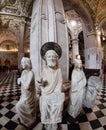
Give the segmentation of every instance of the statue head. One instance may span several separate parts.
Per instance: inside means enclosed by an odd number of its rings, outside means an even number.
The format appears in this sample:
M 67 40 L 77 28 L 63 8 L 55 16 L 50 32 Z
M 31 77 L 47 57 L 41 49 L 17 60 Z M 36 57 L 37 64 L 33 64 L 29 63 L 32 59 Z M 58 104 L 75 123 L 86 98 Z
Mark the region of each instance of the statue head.
M 81 58 L 82 57 L 78 54 L 75 56 L 77 57 L 75 58 L 80 60 Z
M 42 58 L 46 61 L 47 66 L 51 67 L 52 68 L 59 66 L 58 65 L 58 59 L 61 57 L 62 51 L 61 47 L 56 43 L 54 42 L 48 42 L 44 44 L 41 48 L 41 54 Z
M 75 60 L 75 68 L 78 69 L 82 69 L 82 61 L 78 58 L 76 59 Z
M 45 56 L 46 64 L 51 68 L 58 66 L 58 54 L 53 50 L 48 50 L 45 54 Z
M 21 65 L 23 69 L 32 69 L 31 61 L 30 58 L 26 57 L 23 57 L 21 61 Z

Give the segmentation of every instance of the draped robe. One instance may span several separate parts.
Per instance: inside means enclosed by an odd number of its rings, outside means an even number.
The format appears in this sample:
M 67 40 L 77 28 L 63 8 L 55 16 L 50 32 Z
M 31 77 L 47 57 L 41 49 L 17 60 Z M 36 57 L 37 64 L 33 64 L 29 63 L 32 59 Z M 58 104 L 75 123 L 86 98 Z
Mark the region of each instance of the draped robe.
M 79 69 L 77 70 L 78 69 L 74 69 L 72 73 L 72 77 L 71 82 L 72 83 L 70 93 L 70 102 L 68 108 L 68 113 L 74 118 L 75 118 L 79 115 L 82 108 L 83 102 L 85 96 L 86 84 L 86 79 L 85 75 L 83 71 Z
M 47 80 L 48 83 L 46 87 L 43 87 L 42 85 L 41 89 L 40 106 L 41 118 L 41 122 L 44 124 L 49 124 L 58 123 L 62 121 L 62 113 L 63 107 L 64 97 L 64 93 L 61 92 L 62 88 L 63 79 L 62 78 L 61 70 L 62 69 L 58 68 L 54 70 L 49 68 L 50 67 L 45 67 L 42 73 L 42 78 L 46 80 Z
M 16 105 L 16 110 L 18 117 L 19 118 L 21 123 L 28 127 L 29 127 L 35 122 L 36 118 L 36 114 L 35 110 L 36 112 L 35 99 L 35 88 L 34 79 L 34 75 L 32 71 L 30 71 L 24 70 L 22 73 L 21 77 L 19 78 L 21 85 L 21 96 L 19 101 Z

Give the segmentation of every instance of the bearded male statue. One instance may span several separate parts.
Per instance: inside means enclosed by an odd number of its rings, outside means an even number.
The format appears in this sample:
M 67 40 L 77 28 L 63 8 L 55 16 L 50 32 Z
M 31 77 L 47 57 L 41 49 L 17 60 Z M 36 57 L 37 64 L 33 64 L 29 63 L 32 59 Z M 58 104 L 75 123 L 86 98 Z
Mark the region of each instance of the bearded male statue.
M 58 65 L 58 60 L 61 56 L 62 51 L 60 47 L 57 43 L 52 42 L 48 42 L 43 45 L 41 49 L 41 55 L 44 60 L 45 60 L 46 64 L 47 65 L 43 68 L 42 75 L 40 81 L 38 81 L 41 88 L 40 106 L 41 117 L 41 121 L 44 126 L 46 130 L 57 130 L 58 126 L 57 123 L 60 123 L 62 120 L 62 116 L 63 104 L 65 96 L 64 93 L 60 92 L 62 91 L 62 87 L 63 81 L 62 74 L 61 70 Z

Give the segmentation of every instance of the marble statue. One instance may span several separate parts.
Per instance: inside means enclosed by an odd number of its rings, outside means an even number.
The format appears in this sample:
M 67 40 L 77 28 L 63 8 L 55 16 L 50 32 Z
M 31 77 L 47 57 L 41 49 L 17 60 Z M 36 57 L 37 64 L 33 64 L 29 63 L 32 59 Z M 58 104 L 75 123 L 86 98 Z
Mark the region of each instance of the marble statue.
M 90 78 L 89 76 L 88 83 L 86 93 L 86 95 L 84 101 L 84 107 L 91 108 L 93 108 L 94 107 L 97 95 L 98 89 L 101 87 L 102 83 L 100 79 L 100 77 L 95 76 L 91 76 Z
M 41 49 L 41 54 L 42 58 L 46 61 L 46 65 L 43 70 L 42 73 L 41 79 L 42 80 L 38 81 L 40 85 L 41 89 L 40 103 L 41 121 L 44 126 L 46 130 L 57 130 L 58 127 L 57 124 L 58 123 L 62 121 L 62 116 L 63 104 L 65 96 L 64 93 L 60 92 L 62 91 L 62 87 L 63 81 L 61 69 L 58 66 L 58 60 L 60 57 L 61 50 L 60 46 L 56 43 L 50 42 L 48 42 L 44 44 Z
M 19 77 L 17 81 L 19 86 L 20 84 L 21 86 L 21 95 L 20 99 L 16 105 L 16 110 L 18 118 L 20 120 L 20 124 L 21 123 L 27 127 L 31 127 L 36 120 L 36 113 L 35 98 L 35 90 L 34 75 L 33 71 L 30 69 L 32 68 L 31 65 L 31 60 L 29 58 L 25 57 L 23 57 L 21 61 L 22 68 L 24 69 L 22 73 L 20 79 Z
M 85 96 L 86 84 L 86 78 L 84 73 L 82 69 L 82 63 L 79 56 L 77 57 L 79 58 L 75 59 L 75 63 L 74 70 L 72 72 L 71 80 L 71 84 L 70 95 L 69 93 L 70 97 L 70 101 L 68 107 L 68 111 L 67 109 L 68 114 L 74 118 L 75 119 L 80 113 L 82 109 L 83 105 L 83 101 Z

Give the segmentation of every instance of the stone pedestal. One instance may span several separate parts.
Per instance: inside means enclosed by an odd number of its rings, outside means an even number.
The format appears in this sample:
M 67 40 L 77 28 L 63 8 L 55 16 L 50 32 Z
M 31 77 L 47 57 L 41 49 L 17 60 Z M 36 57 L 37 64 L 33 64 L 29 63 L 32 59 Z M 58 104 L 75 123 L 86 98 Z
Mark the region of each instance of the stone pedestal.
M 40 53 L 41 46 L 46 42 L 51 42 L 49 41 L 56 42 L 61 46 L 62 50 L 62 56 L 59 61 L 59 65 L 62 70 L 63 77 L 64 81 L 68 80 L 69 66 L 69 60 L 68 43 L 68 37 L 67 28 L 64 15 L 64 10 L 62 2 L 62 0 L 36 0 L 34 3 L 33 7 L 31 23 L 30 46 L 30 56 L 32 63 L 33 70 L 37 79 L 41 73 L 41 71 L 43 67 L 44 63 L 41 58 Z

